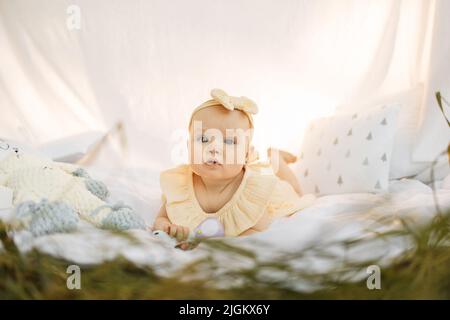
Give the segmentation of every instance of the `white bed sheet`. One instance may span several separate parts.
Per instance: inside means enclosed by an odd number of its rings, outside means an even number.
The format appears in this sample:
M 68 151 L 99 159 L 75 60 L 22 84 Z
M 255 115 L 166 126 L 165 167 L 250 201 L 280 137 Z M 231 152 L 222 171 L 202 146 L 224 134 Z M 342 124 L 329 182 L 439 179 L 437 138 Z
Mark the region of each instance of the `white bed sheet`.
M 343 259 L 355 261 L 369 259 L 379 259 L 381 264 L 402 252 L 410 245 L 406 239 L 392 239 L 388 241 L 375 241 L 349 250 L 333 245 L 335 241 L 359 238 L 370 238 L 375 230 L 385 230 L 399 224 L 398 218 L 408 218 L 420 225 L 435 215 L 436 211 L 432 190 L 429 186 L 416 180 L 404 179 L 390 181 L 389 193 L 381 194 L 358 193 L 324 196 L 317 199 L 314 205 L 305 209 L 291 217 L 276 220 L 266 232 L 242 238 L 227 239 L 226 243 L 248 249 L 255 253 L 258 260 L 274 260 L 281 259 L 283 253 L 308 253 L 307 248 L 318 245 L 336 256 L 332 259 L 325 259 L 312 254 L 290 261 L 293 267 L 312 272 L 326 272 L 336 267 Z M 137 230 L 129 231 L 139 242 L 134 242 L 113 233 L 95 228 L 86 223 L 82 223 L 78 231 L 70 234 L 57 234 L 34 238 L 27 232 L 21 232 L 14 235 L 15 241 L 21 251 L 25 252 L 34 248 L 81 265 L 95 264 L 121 256 L 140 265 L 154 266 L 157 273 L 161 275 L 169 275 L 197 259 L 208 256 L 214 259 L 219 267 L 214 271 L 218 274 L 252 266 L 252 260 L 238 259 L 236 255 L 213 250 L 202 244 L 194 250 L 185 252 L 168 246 L 152 236 L 149 232 Z M 131 169 L 110 169 L 100 170 L 90 171 L 91 175 L 104 180 L 110 188 L 112 201 L 121 200 L 133 207 L 150 224 L 160 205 L 159 174 L 157 170 Z M 436 198 L 442 210 L 450 210 L 450 189 L 437 189 Z M 311 285 L 299 282 L 293 287 L 299 290 L 311 289 Z M 375 221 L 381 218 L 390 218 L 389 224 L 381 226 Z M 5 210 L 0 212 L 0 218 L 6 219 L 9 213 Z M 230 281 L 225 285 L 233 285 Z

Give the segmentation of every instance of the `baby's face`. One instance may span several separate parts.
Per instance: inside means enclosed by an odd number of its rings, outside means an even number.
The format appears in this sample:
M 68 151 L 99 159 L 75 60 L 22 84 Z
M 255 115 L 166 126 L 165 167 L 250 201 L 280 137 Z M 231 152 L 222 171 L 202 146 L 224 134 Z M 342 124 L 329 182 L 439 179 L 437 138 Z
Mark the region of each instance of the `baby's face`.
M 190 127 L 189 150 L 189 155 L 191 167 L 193 172 L 202 177 L 213 179 L 228 179 L 233 177 L 240 173 L 245 163 L 250 143 L 251 135 L 250 122 L 247 116 L 242 112 L 238 110 L 230 111 L 220 106 L 214 106 L 202 109 L 195 113 Z

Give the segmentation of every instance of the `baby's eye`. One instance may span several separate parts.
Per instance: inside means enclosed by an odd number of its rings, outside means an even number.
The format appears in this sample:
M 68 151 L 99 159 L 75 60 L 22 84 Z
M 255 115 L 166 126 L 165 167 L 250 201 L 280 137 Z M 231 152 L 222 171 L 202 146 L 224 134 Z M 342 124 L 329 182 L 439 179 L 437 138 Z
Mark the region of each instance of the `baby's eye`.
M 204 136 L 206 135 L 200 135 L 202 136 L 198 136 L 197 141 L 204 143 L 207 143 L 209 141 L 208 137 Z
M 236 139 L 232 138 L 225 138 L 224 141 L 224 143 L 229 145 L 236 144 Z

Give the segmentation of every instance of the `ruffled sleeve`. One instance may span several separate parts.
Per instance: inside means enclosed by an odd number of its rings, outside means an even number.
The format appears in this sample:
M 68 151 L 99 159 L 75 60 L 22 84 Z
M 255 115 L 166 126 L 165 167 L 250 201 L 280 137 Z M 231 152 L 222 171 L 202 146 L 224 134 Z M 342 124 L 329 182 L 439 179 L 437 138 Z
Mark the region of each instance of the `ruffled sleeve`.
M 160 185 L 162 192 L 162 198 L 168 201 L 169 203 L 174 202 L 181 202 L 187 200 L 189 196 L 188 189 L 188 169 L 189 169 L 187 165 L 183 165 L 161 172 L 160 177 Z
M 162 172 L 160 176 L 160 185 L 162 192 L 161 198 L 165 204 L 167 214 L 170 221 L 175 224 L 187 227 L 192 230 L 201 223 L 204 219 L 202 212 L 196 207 L 193 193 L 190 192 L 190 181 L 192 173 L 190 169 L 189 165 L 182 165 Z
M 218 212 L 219 219 L 224 226 L 226 235 L 231 236 L 237 236 L 246 230 L 256 225 L 266 212 L 266 208 L 269 202 L 270 197 L 276 185 L 276 179 L 272 176 L 259 175 L 259 174 L 254 175 L 249 170 L 244 177 L 241 186 L 236 193 L 235 197 Z

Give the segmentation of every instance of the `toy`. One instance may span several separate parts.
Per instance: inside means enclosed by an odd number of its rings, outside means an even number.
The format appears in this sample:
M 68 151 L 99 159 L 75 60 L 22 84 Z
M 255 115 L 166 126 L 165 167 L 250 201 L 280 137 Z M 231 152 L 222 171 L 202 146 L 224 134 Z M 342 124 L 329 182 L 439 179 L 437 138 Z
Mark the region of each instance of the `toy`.
M 0 185 L 13 190 L 13 204 L 15 208 L 14 213 L 13 226 L 28 229 L 36 236 L 58 232 L 67 232 L 75 230 L 79 219 L 83 219 L 101 228 L 117 230 L 137 229 L 145 229 L 145 222 L 134 213 L 133 209 L 120 203 L 115 205 L 108 204 L 105 201 L 109 194 L 106 185 L 100 181 L 92 179 L 84 169 L 72 164 L 55 162 L 42 157 L 22 152 L 19 148 L 11 143 L 2 140 L 0 151 Z

